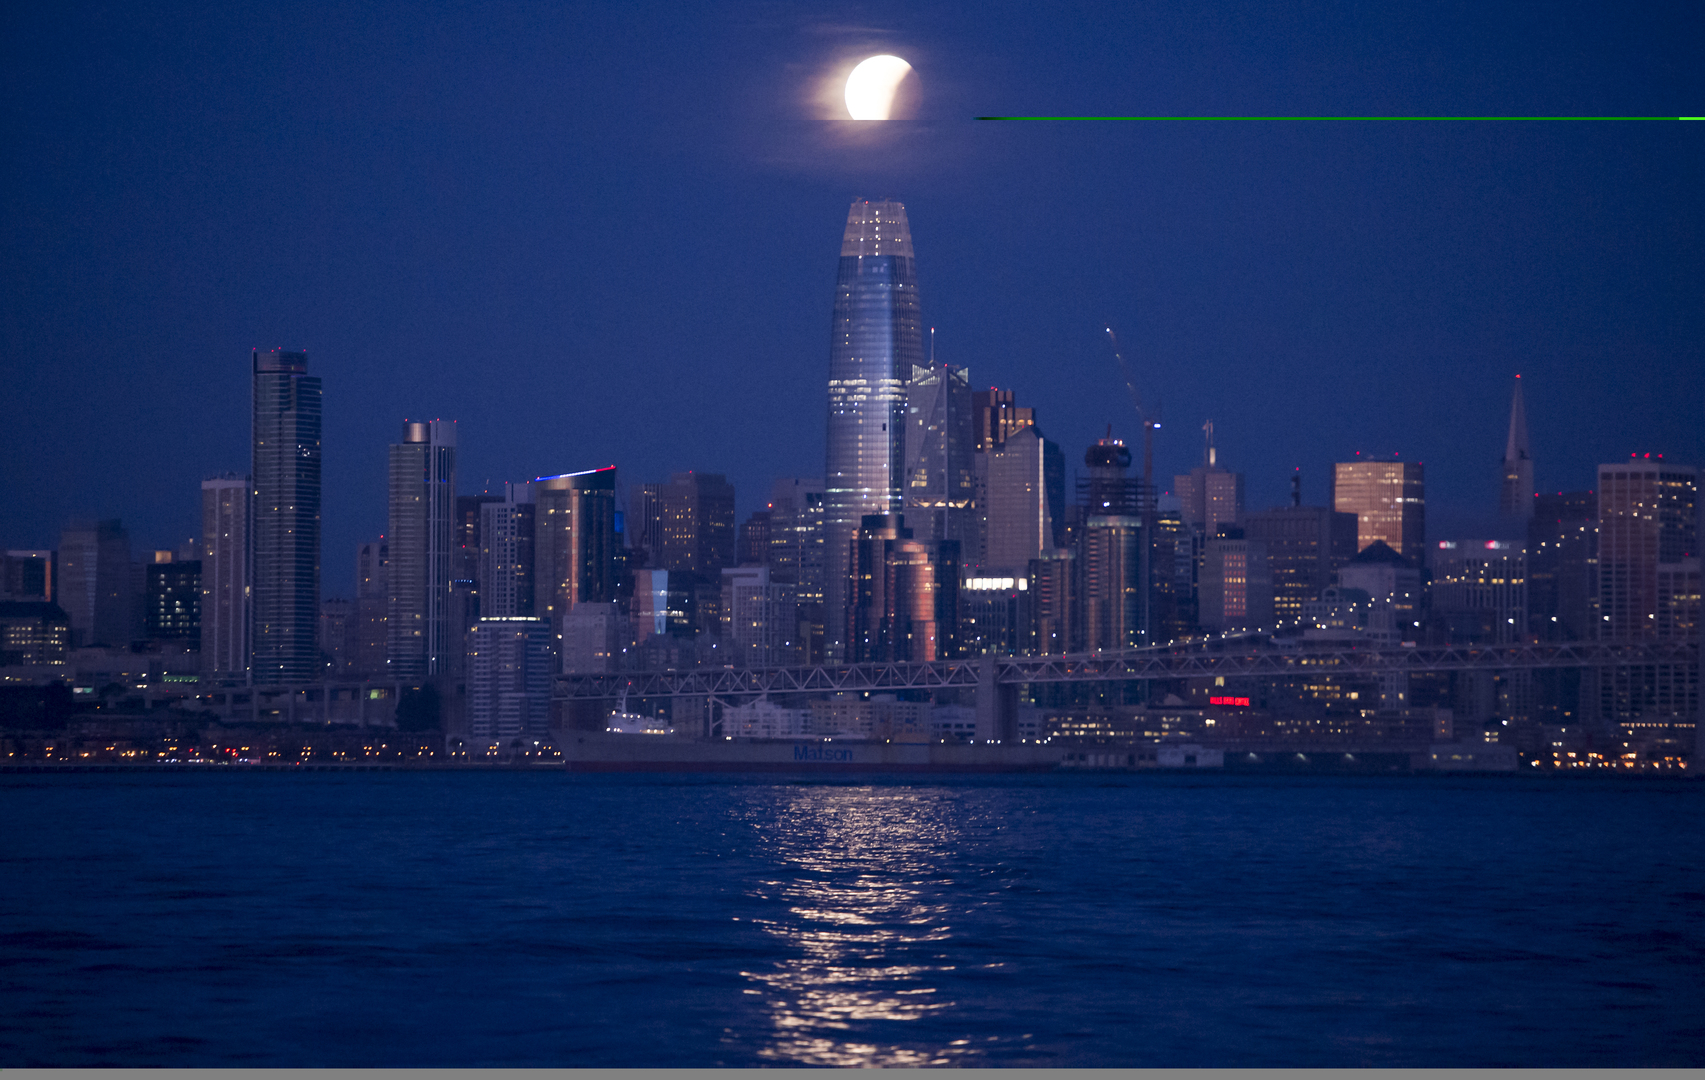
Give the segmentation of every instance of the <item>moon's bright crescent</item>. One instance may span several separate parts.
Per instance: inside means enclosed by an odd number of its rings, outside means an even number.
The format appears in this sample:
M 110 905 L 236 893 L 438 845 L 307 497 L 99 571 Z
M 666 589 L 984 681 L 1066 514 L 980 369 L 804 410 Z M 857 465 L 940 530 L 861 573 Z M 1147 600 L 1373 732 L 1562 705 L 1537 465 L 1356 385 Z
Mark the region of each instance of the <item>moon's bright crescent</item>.
M 884 54 L 867 58 L 854 68 L 846 83 L 845 98 L 848 111 L 853 120 L 889 120 L 895 94 L 900 83 L 912 69 L 908 63 L 899 57 Z

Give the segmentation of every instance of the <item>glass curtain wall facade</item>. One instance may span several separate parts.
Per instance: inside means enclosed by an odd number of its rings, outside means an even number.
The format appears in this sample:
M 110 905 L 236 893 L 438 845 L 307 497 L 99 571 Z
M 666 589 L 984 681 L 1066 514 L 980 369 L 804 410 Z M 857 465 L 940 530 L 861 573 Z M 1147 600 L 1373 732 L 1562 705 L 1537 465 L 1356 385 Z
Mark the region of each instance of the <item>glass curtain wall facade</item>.
M 896 513 L 902 507 L 905 475 L 906 383 L 915 367 L 924 367 L 920 310 L 913 245 L 905 209 L 898 201 L 858 201 L 851 204 L 842 243 L 833 313 L 828 395 L 824 520 L 826 545 L 825 602 L 826 650 L 831 661 L 846 656 L 849 569 L 853 543 L 864 515 Z
M 450 583 L 461 559 L 456 526 L 455 421 L 404 422 L 404 442 L 390 446 L 388 666 L 392 678 L 411 680 L 446 673 L 449 653 L 460 649 L 459 631 L 452 633 L 448 611 Z
M 1358 515 L 1358 551 L 1364 550 L 1376 541 L 1382 541 L 1400 554 L 1415 559 L 1421 558 L 1425 539 L 1424 469 L 1420 463 L 1387 461 L 1337 462 L 1334 467 L 1331 501 L 1334 510 Z
M 531 487 L 534 503 L 534 616 L 548 619 L 560 643 L 567 613 L 578 603 L 608 603 L 614 601 L 616 467 L 610 467 L 535 479 Z
M 943 364 L 913 369 L 907 390 L 907 403 L 905 516 L 919 539 L 929 541 L 951 540 L 959 543 L 962 558 L 972 565 L 980 561 L 980 532 L 975 501 L 975 455 L 971 393 L 965 368 Z
M 308 354 L 276 350 L 265 354 L 253 352 L 253 424 L 252 609 L 253 681 L 265 685 L 310 680 L 320 672 L 317 638 L 320 602 L 322 380 L 307 374 Z

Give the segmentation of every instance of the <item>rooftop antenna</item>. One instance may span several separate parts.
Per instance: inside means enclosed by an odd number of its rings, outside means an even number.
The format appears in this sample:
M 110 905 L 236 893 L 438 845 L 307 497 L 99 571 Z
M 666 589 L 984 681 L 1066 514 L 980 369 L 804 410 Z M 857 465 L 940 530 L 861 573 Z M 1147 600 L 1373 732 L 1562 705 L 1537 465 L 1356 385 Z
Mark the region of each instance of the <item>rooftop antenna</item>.
M 1291 503 L 1293 507 L 1301 507 L 1301 483 L 1300 466 L 1294 470 L 1291 480 Z
M 1216 452 L 1214 442 L 1214 422 L 1210 419 L 1204 423 L 1203 428 L 1205 435 L 1205 453 L 1206 465 L 1211 469 L 1216 467 Z

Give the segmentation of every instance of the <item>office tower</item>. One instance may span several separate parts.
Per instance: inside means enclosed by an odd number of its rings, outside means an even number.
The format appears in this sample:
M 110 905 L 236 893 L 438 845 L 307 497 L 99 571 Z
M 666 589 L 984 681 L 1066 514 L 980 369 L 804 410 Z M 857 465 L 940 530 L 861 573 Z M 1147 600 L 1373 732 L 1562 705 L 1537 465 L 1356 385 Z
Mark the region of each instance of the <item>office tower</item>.
M 66 663 L 71 640 L 71 631 L 68 616 L 57 604 L 48 601 L 0 600 L 0 667 L 34 667 L 51 669 L 45 673 L 57 678 Z M 0 682 L 11 681 L 0 677 Z
M 505 484 L 505 495 L 479 505 L 480 556 L 474 580 L 478 582 L 478 609 L 481 617 L 532 617 L 535 613 L 536 511 L 531 486 L 526 484 Z
M 307 353 L 276 350 L 269 353 L 253 352 L 253 511 L 251 520 L 252 670 L 255 684 L 268 685 L 311 679 L 317 674 L 319 661 L 316 641 L 320 594 L 321 464 L 322 380 L 307 374 Z
M 722 569 L 721 573 L 723 636 L 728 655 L 725 661 L 743 667 L 782 666 L 799 662 L 796 637 L 797 619 L 793 590 L 772 579 L 770 568 L 766 566 L 741 566 Z
M 1027 644 L 1027 628 L 1029 576 L 1023 576 L 967 576 L 962 580 L 958 601 L 958 644 L 961 655 L 968 657 L 989 655 L 1004 656 L 1017 655 Z
M 1366 460 L 1335 463 L 1330 501 L 1334 510 L 1356 514 L 1358 521 L 1358 552 L 1381 540 L 1399 554 L 1411 558 L 1419 558 L 1424 549 L 1425 527 L 1424 470 L 1420 463 Z
M 347 599 L 329 598 L 322 601 L 320 615 L 319 638 L 324 672 L 331 675 L 344 675 L 353 670 L 355 646 L 357 639 L 356 603 Z
M 791 590 L 798 624 L 795 632 L 801 663 L 821 663 L 824 658 L 824 538 L 823 517 L 824 485 L 821 479 L 783 478 L 774 482 L 771 498 L 771 549 L 768 563 L 772 582 Z
M 1539 495 L 1527 529 L 1528 573 L 1528 599 L 1530 632 L 1544 641 L 1592 640 L 1598 636 L 1598 496 L 1594 490 Z
M 481 508 L 486 504 L 503 502 L 504 495 L 476 494 L 456 496 L 455 544 L 457 555 L 451 577 L 455 580 L 464 580 L 475 583 L 476 593 L 483 582 L 480 575 L 483 549 Z
M 467 676 L 467 659 L 472 629 L 479 619 L 480 600 L 474 580 L 458 578 L 450 582 L 447 597 L 447 618 L 449 641 L 441 673 L 453 687 L 464 683 Z M 465 690 L 465 684 L 458 688 Z
M 1645 457 L 1598 468 L 1598 545 L 1600 638 L 1613 641 L 1700 641 L 1701 564 L 1698 527 L 1699 470 L 1664 462 L 1660 457 Z M 1698 664 L 1606 668 L 1600 681 L 1600 716 L 1619 725 L 1632 749 L 1653 751 L 1675 745 L 1684 751 L 1693 749 L 1699 689 Z
M 201 656 L 203 673 L 221 679 L 246 679 L 252 658 L 250 534 L 253 508 L 252 487 L 248 478 L 227 474 L 201 482 Z
M 582 601 L 574 603 L 562 620 L 561 650 L 562 656 L 561 670 L 566 673 L 606 672 L 620 670 L 622 656 L 632 639 L 632 630 L 627 616 L 615 602 Z
M 470 632 L 468 683 L 468 728 L 473 739 L 545 738 L 549 733 L 549 712 L 552 681 L 555 670 L 552 627 L 548 620 L 536 618 L 482 618 Z
M 977 455 L 979 494 L 977 500 L 982 533 L 980 566 L 985 576 L 1023 576 L 1031 560 L 1042 557 L 1060 545 L 1060 532 L 1064 514 L 1064 459 L 1058 445 L 1046 439 L 1033 424 L 1013 433 L 997 449 Z
M 19 550 L 5 551 L 3 574 L 0 574 L 0 600 L 55 602 L 55 579 L 56 553 L 51 550 Z
M 386 674 L 389 643 L 388 624 L 389 588 L 388 544 L 384 536 L 375 540 L 360 544 L 357 550 L 357 591 L 352 662 L 355 671 L 366 676 L 380 676 Z
M 1151 643 L 1164 643 L 1188 637 L 1196 632 L 1197 588 L 1196 532 L 1183 521 L 1181 509 L 1172 507 L 1158 508 L 1155 515 L 1155 534 L 1151 543 Z M 1353 547 L 1353 518 L 1349 518 L 1352 527 L 1350 538 Z
M 565 615 L 578 603 L 609 603 L 614 601 L 615 494 L 616 472 L 614 465 L 598 469 L 538 478 L 531 485 L 535 505 L 534 580 L 534 615 L 548 619 L 560 640 Z M 730 505 L 730 533 L 732 528 L 732 510 Z
M 661 555 L 663 513 L 662 484 L 641 484 L 633 492 L 626 517 L 626 541 L 634 555 L 635 566 L 656 566 Z
M 1250 513 L 1244 519 L 1244 537 L 1264 546 L 1272 584 L 1274 616 L 1279 623 L 1294 623 L 1302 617 L 1302 605 L 1317 598 L 1331 584 L 1336 570 L 1357 553 L 1357 516 L 1339 512 L 1323 507 L 1292 506 Z
M 60 605 L 69 618 L 74 648 L 89 645 L 125 646 L 129 644 L 134 616 L 129 539 L 120 520 L 74 521 L 63 531 L 59 547 Z
M 1521 376 L 1517 374 L 1513 394 L 1510 423 L 1501 471 L 1500 513 L 1505 519 L 1524 522 L 1533 514 L 1534 494 L 1533 465 L 1529 450 L 1525 409 L 1522 391 Z
M 180 641 L 192 650 L 199 650 L 201 634 L 201 562 L 197 560 L 177 560 L 172 551 L 155 551 L 153 562 L 146 566 L 145 604 L 144 610 L 145 636 L 151 641 Z
M 1091 651 L 1128 649 L 1147 644 L 1149 589 L 1144 574 L 1141 481 L 1126 475 L 1133 459 L 1125 443 L 1109 435 L 1087 449 L 1085 456 L 1086 473 L 1077 486 L 1083 523 L 1077 539 L 1076 566 L 1082 627 L 1079 636 L 1082 648 Z
M 725 566 L 734 565 L 736 560 L 735 491 L 722 474 L 686 472 L 673 474 L 670 481 L 658 487 L 660 548 L 651 562 L 673 572 L 700 574 L 710 581 Z
M 391 678 L 413 682 L 442 674 L 453 640 L 447 609 L 449 586 L 460 558 L 456 532 L 456 422 L 435 420 L 427 422 L 404 421 L 402 442 L 389 449 L 388 607 L 388 671 Z
M 948 540 L 932 544 L 914 539 L 901 514 L 865 515 L 850 554 L 852 578 L 847 587 L 852 600 L 847 627 L 848 657 L 852 662 L 879 661 L 921 662 L 952 657 L 956 652 L 957 595 L 959 580 L 957 545 Z
M 832 322 L 825 463 L 826 611 L 827 656 L 838 661 L 845 653 L 849 596 L 847 592 L 852 545 L 865 515 L 886 515 L 902 510 L 905 461 L 905 386 L 913 368 L 924 364 L 920 310 L 913 244 L 904 205 L 891 201 L 856 201 L 851 205 L 842 241 Z
M 1598 635 L 1598 499 L 1596 491 L 1543 493 L 1534 500 L 1534 513 L 1527 523 L 1527 558 L 1528 632 L 1540 642 L 1590 641 Z M 1533 673 L 1536 713 L 1542 723 L 1579 726 L 1590 715 L 1597 720 L 1599 670 L 1560 669 Z
M 1248 539 L 1243 529 L 1221 524 L 1216 535 L 1206 538 L 1202 572 L 1198 590 L 1198 622 L 1202 629 L 1213 632 L 1271 629 L 1274 622 L 1274 591 L 1264 542 Z
M 1431 553 L 1431 615 L 1450 643 L 1505 644 L 1521 642 L 1527 633 L 1528 611 L 1527 556 L 1522 543 L 1497 540 L 1466 540 L 1458 541 L 1439 541 Z
M 971 392 L 972 420 L 972 449 L 977 452 L 988 452 L 1001 446 L 1009 436 L 1035 423 L 1034 408 L 1016 406 L 1015 391 L 992 388 Z
M 1078 595 L 1076 552 L 1061 548 L 1048 557 L 1032 561 L 1029 568 L 1028 611 L 1023 651 L 1032 655 L 1055 655 L 1076 651 L 1081 648 L 1077 606 Z
M 737 537 L 736 564 L 742 566 L 764 565 L 768 559 L 773 510 L 764 509 L 755 512 L 741 525 Z
M 665 569 L 641 568 L 634 572 L 634 589 L 630 603 L 630 619 L 636 643 L 642 644 L 651 636 L 660 636 L 679 628 L 685 617 L 685 612 L 671 605 L 670 574 Z
M 962 556 L 967 562 L 977 562 L 980 532 L 975 500 L 975 454 L 972 397 L 965 368 L 940 364 L 913 367 L 907 387 L 907 412 L 904 514 L 918 539 L 927 541 L 952 540 L 959 543 Z
M 1212 420 L 1204 424 L 1205 442 L 1203 464 L 1196 467 L 1188 474 L 1174 476 L 1174 486 L 1185 522 L 1206 537 L 1217 536 L 1221 525 L 1239 526 L 1243 515 L 1244 487 L 1243 474 L 1230 472 L 1218 464 Z

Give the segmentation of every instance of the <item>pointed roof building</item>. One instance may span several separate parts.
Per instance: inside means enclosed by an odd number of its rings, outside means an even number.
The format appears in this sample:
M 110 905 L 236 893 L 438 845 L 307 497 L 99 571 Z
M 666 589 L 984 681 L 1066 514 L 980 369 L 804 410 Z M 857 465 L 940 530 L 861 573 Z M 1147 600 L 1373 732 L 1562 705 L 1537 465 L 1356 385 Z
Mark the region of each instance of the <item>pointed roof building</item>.
M 1527 427 L 1522 389 L 1521 376 L 1517 374 L 1513 396 L 1510 424 L 1501 474 L 1500 514 L 1506 517 L 1524 519 L 1532 517 L 1534 497 L 1533 465 L 1529 450 Z

